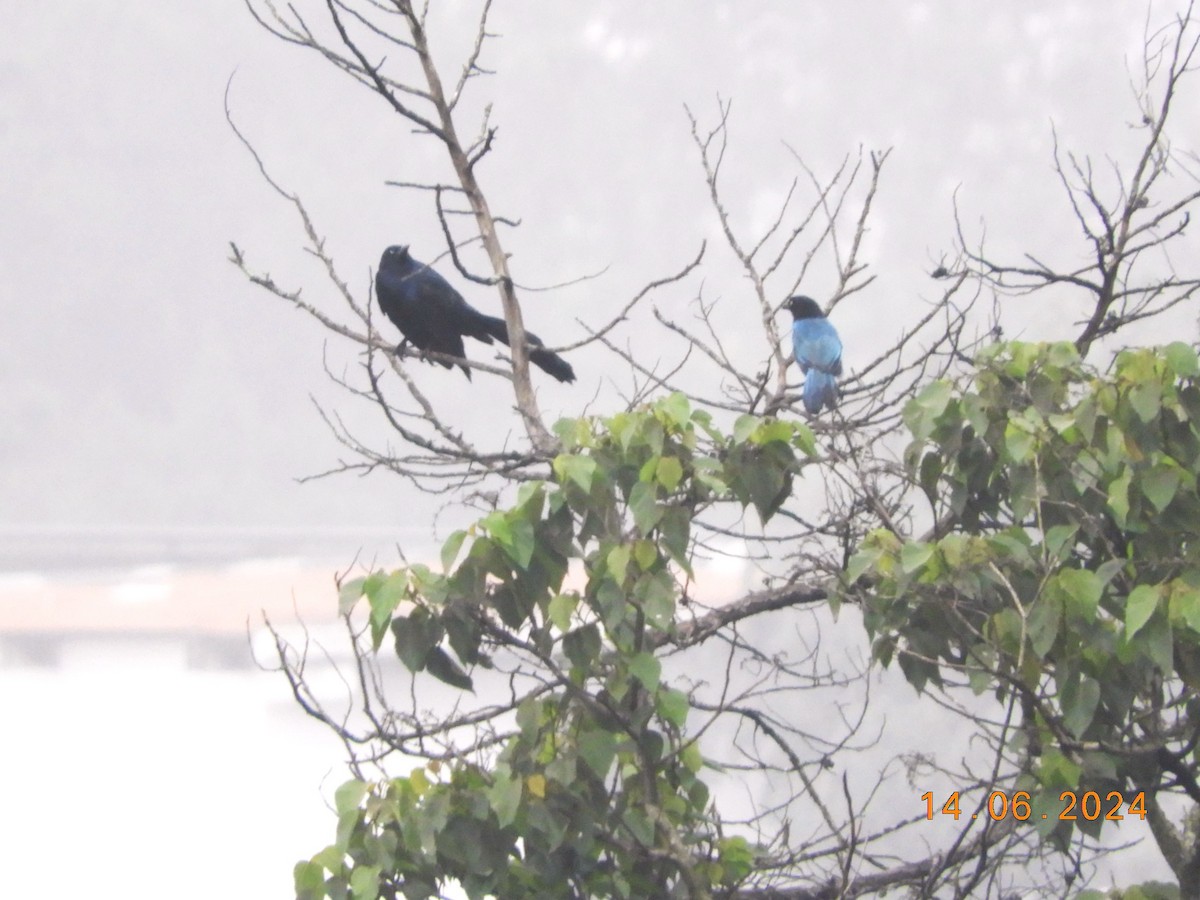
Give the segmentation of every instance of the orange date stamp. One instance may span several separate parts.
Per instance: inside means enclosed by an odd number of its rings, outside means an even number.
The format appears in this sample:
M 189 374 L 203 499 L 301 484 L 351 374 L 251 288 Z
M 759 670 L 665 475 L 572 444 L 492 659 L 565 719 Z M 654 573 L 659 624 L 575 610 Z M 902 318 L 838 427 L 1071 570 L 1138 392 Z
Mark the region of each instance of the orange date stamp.
M 1054 817 L 1053 811 L 1041 813 L 1038 817 L 1043 820 L 1053 817 L 1060 821 L 1121 821 L 1128 817 L 1136 817 L 1144 821 L 1146 815 L 1146 804 L 1144 790 L 1128 800 L 1121 791 L 1109 791 L 1103 798 L 1097 791 L 1087 791 L 1081 794 L 1075 791 L 1065 790 L 1058 795 L 1062 806 Z M 996 789 L 990 793 L 986 803 L 980 812 L 969 814 L 971 819 L 989 818 L 993 821 L 1001 821 L 1010 817 L 1017 821 L 1027 821 L 1035 817 L 1030 792 L 1024 791 L 1008 792 Z M 964 814 L 960 804 L 960 791 L 950 793 L 940 809 L 940 814 L 951 816 L 957 821 Z M 933 792 L 926 792 L 919 797 L 926 803 L 926 818 L 931 821 L 936 814 Z

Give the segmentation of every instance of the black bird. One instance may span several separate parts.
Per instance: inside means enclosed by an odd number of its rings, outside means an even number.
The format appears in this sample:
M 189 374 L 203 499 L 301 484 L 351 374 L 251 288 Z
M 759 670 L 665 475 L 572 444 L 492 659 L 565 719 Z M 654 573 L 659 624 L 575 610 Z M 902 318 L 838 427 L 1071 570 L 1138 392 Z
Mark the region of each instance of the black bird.
M 437 272 L 412 258 L 406 246 L 390 246 L 383 252 L 375 281 L 377 298 L 384 313 L 405 336 L 400 348 L 408 341 L 419 349 L 465 358 L 463 337 L 468 336 L 490 345 L 494 339 L 508 346 L 509 339 L 505 320 L 481 313 L 474 308 Z M 556 354 L 544 348 L 543 342 L 533 333 L 525 330 L 530 361 L 561 382 L 573 382 L 576 377 L 570 364 Z M 471 379 L 470 368 L 462 364 L 463 372 Z M 451 368 L 451 362 L 436 360 L 443 366 Z

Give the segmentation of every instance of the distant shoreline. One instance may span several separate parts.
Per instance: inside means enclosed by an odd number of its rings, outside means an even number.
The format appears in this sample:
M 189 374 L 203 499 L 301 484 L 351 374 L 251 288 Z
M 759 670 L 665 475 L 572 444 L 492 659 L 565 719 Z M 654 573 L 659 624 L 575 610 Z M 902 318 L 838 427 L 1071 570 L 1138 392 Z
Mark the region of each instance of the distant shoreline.
M 50 575 L 96 573 L 148 566 L 212 567 L 265 559 L 300 559 L 313 563 L 348 566 L 358 557 L 360 563 L 376 558 L 396 564 L 398 544 L 408 556 L 430 557 L 436 542 L 427 529 L 341 528 L 295 528 L 270 526 L 68 526 L 0 524 L 0 574 L 43 573 Z

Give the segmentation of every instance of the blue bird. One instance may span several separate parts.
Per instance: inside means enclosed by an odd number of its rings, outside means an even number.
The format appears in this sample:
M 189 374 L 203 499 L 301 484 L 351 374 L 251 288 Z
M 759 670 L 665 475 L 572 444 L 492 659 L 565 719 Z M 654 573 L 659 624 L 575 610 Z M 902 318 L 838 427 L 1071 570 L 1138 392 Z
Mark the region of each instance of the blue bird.
M 503 319 L 483 314 L 467 303 L 457 291 L 437 272 L 412 258 L 406 246 L 390 246 L 383 252 L 375 279 L 376 294 L 381 310 L 399 329 L 405 338 L 400 347 L 409 342 L 420 350 L 432 351 L 461 359 L 465 358 L 464 336 L 489 344 L 496 340 L 509 346 L 507 326 Z M 573 382 L 576 375 L 568 362 L 546 348 L 539 337 L 526 329 L 529 361 L 561 382 Z M 461 368 L 470 381 L 470 370 L 464 363 Z M 453 364 L 445 360 L 436 361 L 449 369 Z
M 805 377 L 803 396 L 805 408 L 810 415 L 816 415 L 823 407 L 836 408 L 838 396 L 836 376 L 842 375 L 842 344 L 836 331 L 814 299 L 798 295 L 789 299 L 787 306 L 793 317 L 792 336 L 795 359 Z

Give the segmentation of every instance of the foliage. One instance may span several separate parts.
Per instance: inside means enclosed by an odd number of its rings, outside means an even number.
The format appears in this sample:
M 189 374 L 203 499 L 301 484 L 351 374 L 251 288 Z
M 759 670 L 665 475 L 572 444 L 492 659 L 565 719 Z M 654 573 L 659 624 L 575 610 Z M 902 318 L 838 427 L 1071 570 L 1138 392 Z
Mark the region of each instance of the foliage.
M 1085 891 L 1077 895 L 1077 900 L 1179 900 L 1181 895 L 1177 886 L 1156 882 L 1149 882 L 1125 889 L 1114 889 L 1108 892 L 1096 891 Z
M 744 836 L 722 834 L 701 775 L 705 765 L 698 741 L 686 731 L 690 697 L 665 681 L 655 650 L 673 639 L 682 580 L 690 575 L 689 528 L 698 508 L 720 502 L 753 506 L 766 521 L 786 497 L 803 458 L 813 453 L 812 432 L 799 423 L 741 416 L 728 436 L 678 393 L 654 403 L 604 419 L 561 420 L 555 428 L 564 449 L 552 462 L 553 479 L 522 484 L 514 504 L 449 537 L 442 551 L 443 573 L 419 564 L 349 582 L 341 588 L 344 613 L 366 598 L 373 647 L 379 652 L 389 632 L 403 665 L 462 690 L 472 690 L 475 668 L 502 667 L 506 646 L 534 652 L 543 663 L 545 682 L 513 709 L 511 732 L 496 738 L 497 752 L 430 764 L 381 783 L 348 782 L 337 793 L 337 842 L 295 869 L 296 889 L 300 897 L 428 897 L 448 882 L 458 882 L 471 897 L 702 896 L 715 886 L 736 884 L 750 873 L 755 854 Z M 569 575 L 573 561 L 582 564 L 582 587 Z
M 1073 825 L 1094 835 L 1105 820 L 1060 821 L 1058 815 L 1061 791 L 1121 792 L 1126 806 L 1142 790 L 1153 826 L 1160 814 L 1161 793 L 1180 792 L 1200 803 L 1195 777 L 1200 723 L 1200 545 L 1200 366 L 1195 349 L 1183 343 L 1121 352 L 1110 372 L 1101 375 L 1083 363 L 1072 343 L 998 345 L 982 356 L 972 383 L 960 388 L 946 381 L 933 382 L 908 404 L 904 418 L 913 436 L 905 460 L 930 500 L 934 521 L 928 536 L 908 541 L 885 529 L 871 533 L 844 573 L 844 597 L 861 601 L 878 660 L 898 663 L 915 688 L 944 687 L 958 674 L 978 693 L 988 692 L 1020 709 L 1026 773 L 1019 786 L 1033 793 L 1033 825 L 1045 836 L 1065 842 Z

